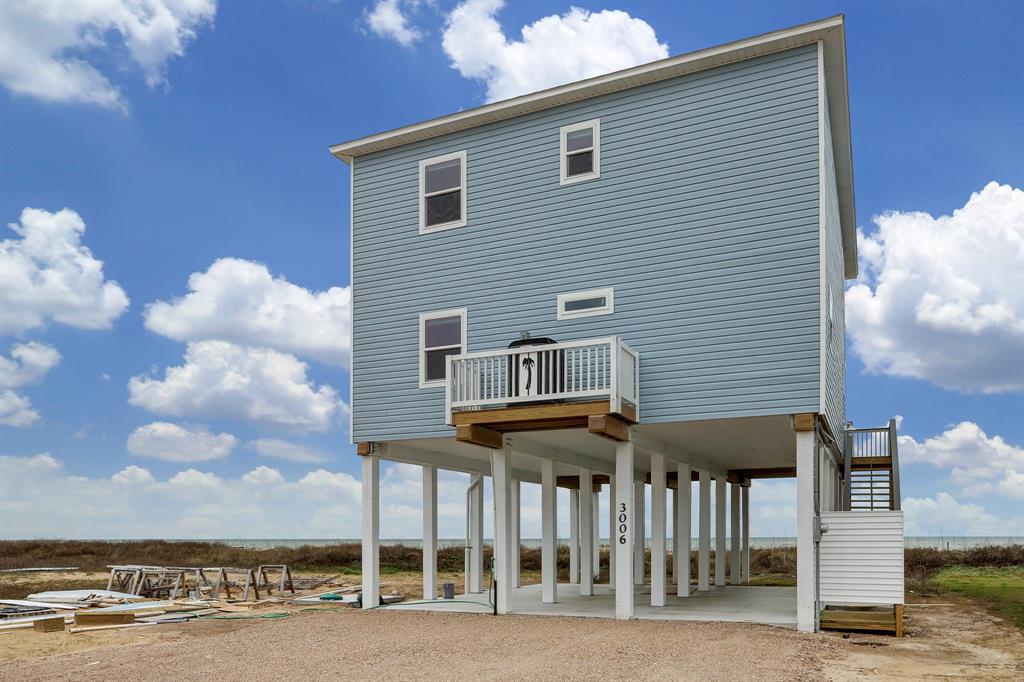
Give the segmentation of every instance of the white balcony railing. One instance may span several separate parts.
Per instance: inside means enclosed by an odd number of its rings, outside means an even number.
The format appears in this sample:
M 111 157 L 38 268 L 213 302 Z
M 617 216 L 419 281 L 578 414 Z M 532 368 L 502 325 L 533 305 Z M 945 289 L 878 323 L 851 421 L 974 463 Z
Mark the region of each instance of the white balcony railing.
M 514 406 L 515 404 L 609 398 L 611 412 L 621 413 L 624 403 L 632 407 L 639 420 L 639 355 L 617 337 L 613 337 L 551 344 L 521 346 L 517 348 L 466 353 L 447 357 L 446 414 L 450 425 L 454 411 Z

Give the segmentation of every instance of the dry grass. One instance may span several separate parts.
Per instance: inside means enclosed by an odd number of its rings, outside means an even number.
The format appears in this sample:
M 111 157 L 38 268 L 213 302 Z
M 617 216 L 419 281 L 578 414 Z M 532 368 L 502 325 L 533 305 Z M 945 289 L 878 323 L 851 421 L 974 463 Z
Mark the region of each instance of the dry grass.
M 361 545 L 354 543 L 319 546 L 284 547 L 261 549 L 239 548 L 212 542 L 172 542 L 157 540 L 112 542 L 106 541 L 33 540 L 29 541 L 0 541 L 0 569 L 48 566 L 76 566 L 82 571 L 106 571 L 107 564 L 129 564 L 227 566 L 243 567 L 284 563 L 299 571 L 317 571 L 359 574 L 361 566 Z M 1001 547 L 981 547 L 967 550 L 907 549 L 905 562 L 909 585 L 926 588 L 930 576 L 941 569 L 954 566 L 977 567 L 1024 566 L 1024 544 Z M 796 551 L 794 547 L 751 549 L 751 576 L 763 584 L 790 584 L 795 577 Z M 380 550 L 381 574 L 415 571 L 421 570 L 422 554 L 420 548 L 398 545 L 381 545 Z M 450 547 L 439 550 L 439 571 L 458 573 L 463 567 L 463 548 Z M 540 570 L 540 549 L 524 547 L 521 551 L 521 564 L 523 572 Z M 561 580 L 568 577 L 569 549 L 563 545 L 558 548 L 557 563 Z M 601 552 L 601 574 L 608 575 L 608 552 L 606 548 Z M 696 575 L 697 553 L 691 554 L 691 574 Z M 492 549 L 488 545 L 485 549 L 485 565 L 489 564 Z

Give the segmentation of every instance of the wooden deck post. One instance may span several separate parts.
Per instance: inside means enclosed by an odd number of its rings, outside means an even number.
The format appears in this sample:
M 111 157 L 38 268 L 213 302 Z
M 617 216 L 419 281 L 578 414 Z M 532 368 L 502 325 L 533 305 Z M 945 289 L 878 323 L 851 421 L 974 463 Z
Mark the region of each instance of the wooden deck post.
M 634 444 L 628 441 L 616 444 L 616 458 L 615 479 L 617 483 L 614 506 L 616 517 L 616 524 L 612 538 L 612 542 L 617 548 L 615 559 L 615 613 L 617 619 L 625 620 L 634 618 L 633 557 L 629 549 L 633 541 L 633 520 L 635 515 L 633 495 L 635 486 L 631 485 L 634 473 Z
M 370 454 L 362 457 L 362 560 L 361 564 L 362 596 L 361 605 L 364 610 L 377 606 L 379 599 L 379 456 Z
M 750 520 L 749 499 L 750 485 L 749 480 L 741 489 L 742 525 L 742 553 L 741 568 L 742 582 L 749 585 L 750 579 Z
M 815 433 L 811 431 L 796 431 L 796 441 L 797 489 L 797 516 L 796 523 L 797 545 L 797 629 L 806 632 L 814 632 L 816 628 L 816 594 L 817 596 L 814 527 L 816 514 L 814 498 L 815 488 Z
M 518 589 L 521 585 L 521 497 L 521 481 L 513 478 L 511 492 L 512 518 L 513 566 L 513 587 Z
M 429 465 L 422 465 L 423 487 L 422 504 L 423 522 L 423 599 L 437 599 L 437 555 L 438 543 L 437 520 L 437 467 Z
M 580 469 L 579 504 L 578 514 L 580 523 L 578 531 L 580 540 L 579 555 L 579 579 L 581 596 L 591 596 L 593 592 L 593 569 L 592 565 L 593 557 L 592 545 L 593 539 L 593 517 L 592 504 L 593 500 L 592 487 L 592 472 L 588 469 Z
M 484 591 L 483 580 L 484 567 L 483 556 L 483 494 L 484 478 L 482 474 L 474 474 L 472 479 L 476 484 L 470 495 L 470 541 L 471 545 L 469 579 L 466 585 L 466 593 L 480 593 Z
M 741 585 L 741 537 L 740 522 L 741 518 L 740 503 L 740 482 L 729 483 L 730 493 L 730 570 L 729 583 L 733 585 Z
M 609 585 L 610 589 L 614 589 L 616 585 L 617 555 L 619 544 L 616 540 L 617 534 L 616 490 L 615 477 L 609 475 L 609 539 L 610 543 L 609 556 Z
M 600 571 L 600 535 L 599 531 L 600 519 L 600 485 L 597 485 L 598 491 L 593 492 L 592 517 L 592 521 L 591 526 L 593 539 L 591 544 L 593 553 L 592 566 L 593 579 L 595 580 L 599 577 Z
M 557 491 L 554 464 L 553 460 L 544 459 L 541 466 L 542 484 L 541 506 L 542 510 L 542 603 L 557 603 Z
M 715 535 L 716 544 L 715 553 L 715 585 L 723 587 L 726 583 L 726 481 L 725 476 L 716 478 L 715 510 L 716 514 Z
M 652 513 L 651 588 L 651 606 L 665 606 L 666 600 L 666 475 L 665 455 L 654 451 L 650 456 L 651 466 Z
M 678 539 L 678 570 L 676 575 L 677 597 L 689 597 L 691 572 L 690 563 L 691 515 L 691 493 L 692 487 L 691 468 L 689 464 L 679 463 L 678 468 L 678 474 L 676 496 L 678 503 L 675 520 L 675 534 Z
M 672 521 L 673 530 L 671 542 L 672 553 L 671 572 L 671 584 L 678 585 L 680 567 L 679 562 L 680 547 L 679 542 L 680 538 L 678 522 L 679 516 L 679 500 L 680 496 L 678 487 L 679 483 L 677 479 L 677 486 L 676 490 L 672 491 L 672 504 L 670 513 Z
M 708 591 L 710 587 L 710 485 L 711 479 L 709 471 L 699 470 L 699 503 L 698 526 L 699 544 L 698 567 L 698 591 Z
M 580 584 L 580 489 L 569 489 L 569 571 L 568 580 L 569 584 Z
M 633 481 L 633 498 L 635 509 L 633 524 L 633 558 L 634 562 L 633 573 L 633 580 L 635 585 L 645 585 L 646 542 L 645 521 L 645 493 L 646 485 L 643 480 Z
M 499 614 L 510 613 L 512 598 L 512 585 L 511 581 L 512 565 L 511 518 L 512 514 L 511 503 L 511 448 L 506 442 L 502 448 L 490 450 L 493 489 L 494 513 L 494 579 L 496 583 L 495 606 Z

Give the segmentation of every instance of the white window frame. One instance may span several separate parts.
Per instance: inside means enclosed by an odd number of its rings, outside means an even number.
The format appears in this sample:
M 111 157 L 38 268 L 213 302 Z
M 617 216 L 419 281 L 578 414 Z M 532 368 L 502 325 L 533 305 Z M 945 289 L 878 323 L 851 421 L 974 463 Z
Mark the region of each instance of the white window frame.
M 559 294 L 557 298 L 557 319 L 561 320 L 613 314 L 614 310 L 614 289 L 609 287 Z M 606 305 L 602 307 L 578 311 L 566 311 L 564 306 L 567 302 L 598 297 L 605 297 Z
M 425 322 L 434 319 L 453 317 L 461 317 L 461 353 L 467 352 L 467 326 L 468 312 L 467 308 L 452 309 L 422 313 L 419 316 L 419 341 L 418 345 L 419 367 L 419 388 L 436 388 L 445 386 L 447 378 L 427 381 L 426 376 L 426 365 L 425 356 L 427 349 L 425 345 Z M 432 347 L 428 350 L 441 350 L 457 347 L 453 345 Z
M 560 184 L 563 185 L 600 178 L 600 118 L 560 127 Z M 571 176 L 567 175 L 567 134 L 582 129 L 593 128 L 593 172 Z M 579 150 L 572 153 L 580 153 L 587 150 Z
M 427 234 L 465 226 L 467 222 L 467 155 L 466 150 L 456 152 L 426 159 L 419 161 L 419 234 Z M 460 159 L 461 183 L 459 188 L 461 201 L 460 219 L 459 220 L 428 226 L 426 224 L 426 202 L 427 194 L 425 190 L 425 174 L 427 166 L 455 159 Z M 437 192 L 431 193 L 431 195 L 452 192 L 454 187 Z

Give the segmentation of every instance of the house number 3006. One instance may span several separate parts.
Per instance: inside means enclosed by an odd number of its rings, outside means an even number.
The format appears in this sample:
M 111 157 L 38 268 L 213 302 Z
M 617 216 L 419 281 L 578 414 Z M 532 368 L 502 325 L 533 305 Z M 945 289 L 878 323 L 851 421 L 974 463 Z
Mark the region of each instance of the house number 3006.
M 618 517 L 619 526 L 618 527 L 619 535 L 618 540 L 619 544 L 627 544 L 628 524 L 627 507 L 625 503 L 620 503 L 620 507 Z

